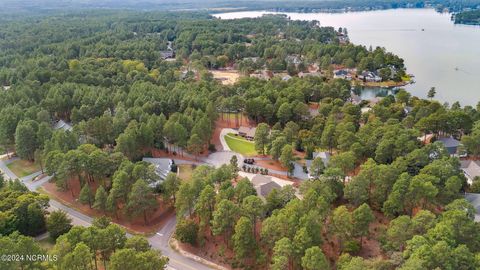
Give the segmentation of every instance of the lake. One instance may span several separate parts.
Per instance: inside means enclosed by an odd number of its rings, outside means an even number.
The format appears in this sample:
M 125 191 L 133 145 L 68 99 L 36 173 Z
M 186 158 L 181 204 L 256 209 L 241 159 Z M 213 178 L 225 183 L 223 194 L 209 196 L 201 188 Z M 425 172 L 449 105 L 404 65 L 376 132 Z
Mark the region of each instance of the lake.
M 463 105 L 476 105 L 480 98 L 480 27 L 454 24 L 447 13 L 438 13 L 432 9 L 393 9 L 388 10 L 342 13 L 283 13 L 295 20 L 318 20 L 322 26 L 347 27 L 351 42 L 367 46 L 381 46 L 403 58 L 408 72 L 414 74 L 416 83 L 406 87 L 412 94 L 424 98 L 431 87 L 436 87 L 437 91 L 436 99 L 451 103 L 458 101 Z M 215 14 L 215 16 L 224 19 L 230 19 L 250 17 L 258 17 L 269 12 L 255 11 L 253 12 L 238 12 Z M 367 94 L 372 96 L 372 90 Z

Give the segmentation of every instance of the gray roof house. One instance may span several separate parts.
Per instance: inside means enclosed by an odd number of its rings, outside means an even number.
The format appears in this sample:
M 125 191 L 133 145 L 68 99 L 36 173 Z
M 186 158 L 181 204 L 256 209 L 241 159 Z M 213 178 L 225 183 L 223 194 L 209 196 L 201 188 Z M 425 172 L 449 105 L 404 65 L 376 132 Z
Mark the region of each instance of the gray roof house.
M 244 126 L 240 126 L 238 130 L 238 134 L 243 137 L 244 137 L 249 140 L 253 140 L 255 136 L 256 128 L 254 127 L 252 128 Z
M 162 51 L 160 52 L 161 58 L 165 60 L 165 59 L 174 58 L 175 56 L 175 52 L 172 50 L 165 50 L 167 51 Z
M 320 158 L 321 158 L 325 166 L 326 167 L 327 167 L 331 157 L 331 154 L 328 152 L 314 152 L 312 156 L 312 160 L 306 160 L 306 162 L 305 164 L 307 167 L 309 169 L 312 163 L 313 159 Z
M 53 129 L 57 130 L 62 129 L 66 131 L 72 131 L 73 129 L 73 127 L 68 123 L 62 120 L 60 120 L 54 124 Z
M 335 70 L 334 73 L 334 78 L 345 79 L 346 79 L 348 74 L 349 74 L 347 70 L 341 69 L 339 70 Z
M 251 181 L 253 185 L 257 192 L 257 195 L 264 199 L 275 189 L 279 190 L 282 188 L 279 184 L 272 180 L 272 178 L 268 176 L 258 174 L 253 177 Z
M 480 177 L 480 161 L 468 160 L 461 160 L 460 163 L 460 167 L 462 171 L 463 171 L 468 183 L 472 184 L 475 178 L 476 177 Z
M 449 153 L 451 155 L 455 155 L 457 152 L 459 144 L 460 146 L 460 141 L 459 141 L 454 138 L 450 136 L 451 137 L 442 137 L 437 140 L 441 142 L 442 142 Z

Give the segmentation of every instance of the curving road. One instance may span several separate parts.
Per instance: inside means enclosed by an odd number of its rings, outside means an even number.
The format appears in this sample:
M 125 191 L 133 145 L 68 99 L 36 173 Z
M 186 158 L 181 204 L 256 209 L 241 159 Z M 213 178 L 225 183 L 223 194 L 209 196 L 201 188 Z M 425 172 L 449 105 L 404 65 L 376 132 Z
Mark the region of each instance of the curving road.
M 187 257 L 185 257 L 171 248 L 169 244 L 169 241 L 174 232 L 176 224 L 176 220 L 175 216 L 168 220 L 164 226 L 154 235 L 148 238 L 148 240 L 153 249 L 159 250 L 165 256 L 169 258 L 167 269 L 172 270 L 207 270 L 214 269 Z M 50 199 L 49 203 L 50 205 L 50 210 L 64 210 L 72 219 L 72 224 L 80 226 L 91 226 L 94 219 L 74 209 L 69 207 L 54 199 Z M 42 173 L 38 172 L 20 179 L 20 181 L 24 183 L 29 190 L 35 191 L 40 187 L 51 179 L 50 175 L 34 182 L 35 177 L 36 177 Z M 4 172 L 8 179 L 17 179 L 18 177 L 8 169 L 7 164 L 4 160 L 0 160 L 0 171 Z M 133 235 L 127 232 L 127 237 L 131 237 Z

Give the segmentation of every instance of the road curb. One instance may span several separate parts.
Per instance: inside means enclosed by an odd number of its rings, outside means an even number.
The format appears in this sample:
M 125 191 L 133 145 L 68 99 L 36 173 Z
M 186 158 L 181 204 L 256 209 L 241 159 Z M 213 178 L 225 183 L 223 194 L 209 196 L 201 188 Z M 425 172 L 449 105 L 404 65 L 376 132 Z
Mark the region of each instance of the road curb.
M 191 259 L 195 261 L 218 270 L 229 270 L 228 268 L 224 267 L 213 262 L 207 260 L 199 256 L 193 254 L 189 252 L 182 249 L 178 243 L 178 241 L 173 237 L 172 236 L 169 240 L 169 244 L 171 248 L 175 251 L 179 253 L 183 256 Z

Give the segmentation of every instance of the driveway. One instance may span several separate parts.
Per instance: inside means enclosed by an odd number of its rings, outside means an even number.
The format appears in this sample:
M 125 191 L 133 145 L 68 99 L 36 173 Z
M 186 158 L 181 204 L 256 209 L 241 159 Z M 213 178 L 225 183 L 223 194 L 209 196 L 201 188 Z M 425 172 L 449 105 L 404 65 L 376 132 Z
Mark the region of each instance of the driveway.
M 6 179 L 8 179 L 12 180 L 17 179 L 17 177 L 6 165 L 10 163 L 19 158 L 14 158 L 12 159 L 6 160 L 0 159 L 0 171 L 3 172 L 4 175 Z

